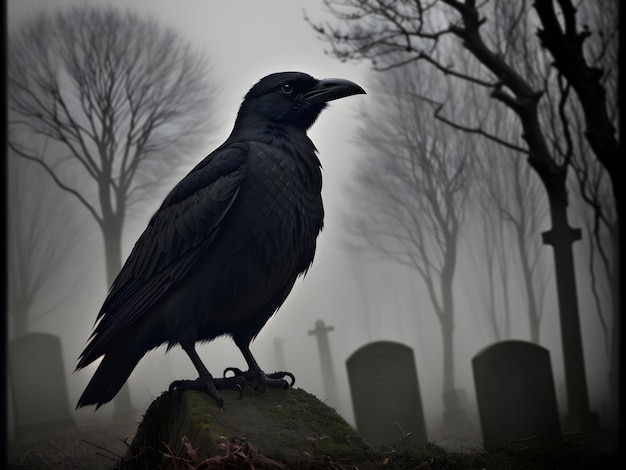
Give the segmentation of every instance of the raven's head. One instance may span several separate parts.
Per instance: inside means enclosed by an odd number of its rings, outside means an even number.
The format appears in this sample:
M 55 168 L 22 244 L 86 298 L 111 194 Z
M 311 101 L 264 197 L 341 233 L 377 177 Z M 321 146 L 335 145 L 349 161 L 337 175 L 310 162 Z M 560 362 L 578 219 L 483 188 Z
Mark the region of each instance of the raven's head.
M 259 119 L 285 125 L 294 126 L 305 131 L 312 125 L 329 101 L 357 94 L 365 94 L 364 90 L 357 84 L 343 79 L 328 79 L 318 80 L 307 74 L 298 72 L 282 72 L 272 74 L 265 77 L 252 87 L 245 97 L 239 112 L 238 120 Z

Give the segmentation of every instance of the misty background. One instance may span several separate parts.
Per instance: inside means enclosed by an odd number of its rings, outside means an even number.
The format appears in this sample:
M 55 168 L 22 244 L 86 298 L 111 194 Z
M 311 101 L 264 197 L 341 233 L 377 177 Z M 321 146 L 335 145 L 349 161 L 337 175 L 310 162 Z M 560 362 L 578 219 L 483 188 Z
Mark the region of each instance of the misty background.
M 368 62 L 341 61 L 324 51 L 331 48 L 305 20 L 305 13 L 314 23 L 335 20 L 323 3 L 300 0 L 261 2 L 139 1 L 8 0 L 7 7 L 9 36 L 38 14 L 78 6 L 109 6 L 132 12 L 176 32 L 206 61 L 207 109 L 197 111 L 200 130 L 177 151 L 167 150 L 168 166 L 144 198 L 130 206 L 122 227 L 121 262 L 126 258 L 139 234 L 173 185 L 228 136 L 244 94 L 259 78 L 277 71 L 297 70 L 322 78 L 338 77 L 352 80 L 364 87 L 368 95 L 332 104 L 309 132 L 323 164 L 325 221 L 313 266 L 251 345 L 260 366 L 269 372 L 279 368 L 275 339 L 281 339 L 286 369 L 295 375 L 297 386 L 326 400 L 316 337 L 309 334 L 318 319 L 335 328 L 328 335 L 339 396 L 333 405 L 348 422 L 355 424 L 344 361 L 359 347 L 376 340 L 400 341 L 414 350 L 429 440 L 449 438 L 442 426 L 444 367 L 441 327 L 425 281 L 407 259 L 416 257 L 386 230 L 395 226 L 389 214 L 367 219 L 380 199 L 376 188 L 392 183 L 372 177 L 403 172 L 389 164 L 382 169 L 372 164 L 388 151 L 404 154 L 433 142 L 410 141 L 410 136 L 428 135 L 442 144 L 435 146 L 444 154 L 448 145 L 461 163 L 467 180 L 455 195 L 464 206 L 458 236 L 457 262 L 453 284 L 454 316 L 454 386 L 467 394 L 468 415 L 479 430 L 470 358 L 499 339 L 534 340 L 550 351 L 558 401 L 563 414 L 567 408 L 552 248 L 541 243 L 541 233 L 550 228 L 546 198 L 534 174 L 526 174 L 524 199 L 534 201 L 534 231 L 527 235 L 534 274 L 540 320 L 533 333 L 513 231 L 501 222 L 496 207 L 483 201 L 502 201 L 514 193 L 511 176 L 528 171 L 524 155 L 509 154 L 433 120 L 434 104 L 423 99 L 426 89 L 455 104 L 450 116 L 471 98 L 470 93 L 423 69 L 396 68 L 387 72 L 374 72 Z M 39 167 L 9 151 L 9 202 L 10 230 L 24 219 L 37 221 L 32 239 L 9 231 L 9 248 L 16 240 L 34 248 L 30 277 L 43 270 L 46 274 L 30 303 L 27 325 L 19 325 L 19 316 L 9 316 L 9 341 L 20 331 L 51 333 L 60 336 L 72 410 L 96 365 L 72 374 L 78 357 L 86 343 L 107 290 L 107 269 L 101 230 L 87 210 L 70 195 L 61 191 Z M 609 289 L 602 277 L 593 278 L 589 270 L 589 213 L 571 183 L 570 225 L 582 229 L 582 240 L 573 244 L 585 364 L 591 409 L 599 413 L 603 426 L 613 426 L 609 389 L 611 321 Z M 130 401 L 139 414 L 176 379 L 195 378 L 197 372 L 179 347 L 166 353 L 163 346 L 147 354 L 129 378 Z M 230 338 L 220 338 L 197 349 L 214 376 L 227 367 L 245 367 L 245 362 Z M 82 409 L 73 412 L 78 422 L 105 418 L 113 414 L 113 403 L 98 410 Z M 504 133 L 520 144 L 520 132 L 505 113 L 498 120 Z M 417 226 L 429 240 L 427 207 L 415 211 Z M 395 131 L 409 140 L 403 149 L 385 147 Z M 36 149 L 53 152 L 56 144 L 32 136 Z M 485 186 L 469 176 L 490 173 Z M 10 283 L 10 302 L 18 301 L 17 290 Z M 601 296 L 594 296 L 591 288 L 594 278 Z M 450 161 L 446 161 L 439 173 L 448 174 Z M 436 247 L 427 243 L 425 252 L 436 253 Z M 84 189 L 90 182 L 71 180 Z M 370 237 L 379 230 L 383 237 Z

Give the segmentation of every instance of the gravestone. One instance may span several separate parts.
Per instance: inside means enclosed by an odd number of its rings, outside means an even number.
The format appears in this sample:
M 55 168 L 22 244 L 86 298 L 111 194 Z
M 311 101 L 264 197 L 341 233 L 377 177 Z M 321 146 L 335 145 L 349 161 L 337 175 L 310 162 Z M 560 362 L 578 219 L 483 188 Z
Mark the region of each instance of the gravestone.
M 423 411 L 413 350 L 399 343 L 387 341 L 379 341 L 365 345 L 353 353 L 346 361 L 357 431 L 375 447 L 404 443 L 413 443 L 421 446 L 427 443 Z
M 549 351 L 541 346 L 525 341 L 502 341 L 484 349 L 473 358 L 472 363 L 479 413 L 485 450 L 490 451 L 502 445 L 520 443 L 527 445 L 536 443 L 557 442 L 561 441 L 561 430 Z
M 71 426 L 75 424 L 70 412 L 69 401 L 60 340 L 57 336 L 41 333 L 28 333 L 11 341 L 9 345 L 8 354 L 10 381 L 14 414 L 16 436 L 27 434 L 35 430 L 43 430 Z

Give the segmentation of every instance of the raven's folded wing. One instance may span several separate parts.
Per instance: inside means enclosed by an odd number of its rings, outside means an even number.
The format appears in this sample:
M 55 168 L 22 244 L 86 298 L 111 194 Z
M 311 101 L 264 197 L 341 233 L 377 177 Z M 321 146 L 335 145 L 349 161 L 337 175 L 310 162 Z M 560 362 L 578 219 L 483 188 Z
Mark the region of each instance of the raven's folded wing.
M 167 292 L 169 288 L 184 276 L 200 255 L 210 250 L 213 241 L 229 211 L 237 197 L 241 183 L 246 173 L 248 149 L 246 144 L 237 143 L 222 146 L 202 161 L 171 191 L 138 240 L 113 284 L 98 316 L 98 322 L 90 338 L 89 343 L 79 358 L 77 369 L 84 367 L 105 353 L 104 348 L 110 338 L 146 313 Z

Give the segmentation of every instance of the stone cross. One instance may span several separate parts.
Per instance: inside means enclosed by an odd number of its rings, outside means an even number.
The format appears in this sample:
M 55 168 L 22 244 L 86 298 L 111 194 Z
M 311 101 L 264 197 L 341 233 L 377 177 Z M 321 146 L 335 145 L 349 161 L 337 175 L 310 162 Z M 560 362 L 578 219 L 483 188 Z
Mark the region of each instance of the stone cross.
M 326 326 L 322 320 L 317 320 L 314 329 L 309 331 L 307 334 L 317 336 L 318 347 L 319 351 L 324 388 L 328 404 L 334 407 L 338 406 L 338 394 L 333 365 L 332 361 L 328 337 L 327 333 L 334 330 L 334 326 Z

